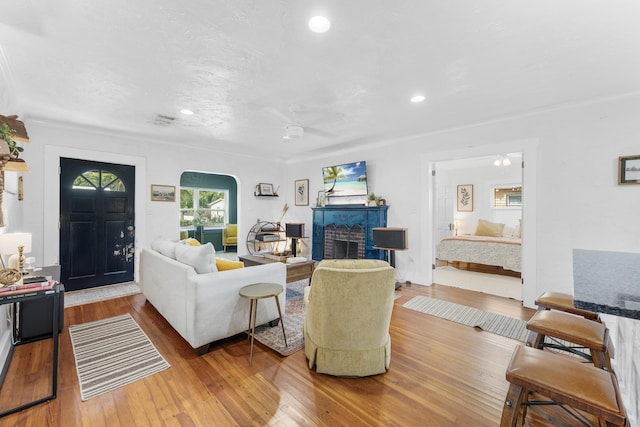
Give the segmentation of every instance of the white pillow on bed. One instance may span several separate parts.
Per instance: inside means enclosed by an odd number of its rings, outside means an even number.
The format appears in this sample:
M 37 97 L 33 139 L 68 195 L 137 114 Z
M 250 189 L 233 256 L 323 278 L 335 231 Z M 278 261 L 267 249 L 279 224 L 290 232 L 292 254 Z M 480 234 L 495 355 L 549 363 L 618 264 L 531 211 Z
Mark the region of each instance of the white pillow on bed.
M 518 237 L 516 234 L 516 228 L 508 226 L 505 225 L 505 226 L 502 231 L 502 236 L 504 237 L 511 238 Z
M 522 224 L 522 219 L 519 219 L 515 229 L 514 237 L 516 237 L 521 238 L 522 236 L 521 230 Z

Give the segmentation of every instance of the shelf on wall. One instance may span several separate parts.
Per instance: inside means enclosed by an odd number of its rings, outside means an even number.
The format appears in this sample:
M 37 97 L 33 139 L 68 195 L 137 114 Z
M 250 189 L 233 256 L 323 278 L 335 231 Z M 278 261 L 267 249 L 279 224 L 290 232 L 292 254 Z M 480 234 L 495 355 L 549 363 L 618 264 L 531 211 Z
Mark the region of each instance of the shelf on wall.
M 254 193 L 254 196 L 257 197 L 278 197 L 280 196 L 276 194 L 272 195 L 266 195 Z

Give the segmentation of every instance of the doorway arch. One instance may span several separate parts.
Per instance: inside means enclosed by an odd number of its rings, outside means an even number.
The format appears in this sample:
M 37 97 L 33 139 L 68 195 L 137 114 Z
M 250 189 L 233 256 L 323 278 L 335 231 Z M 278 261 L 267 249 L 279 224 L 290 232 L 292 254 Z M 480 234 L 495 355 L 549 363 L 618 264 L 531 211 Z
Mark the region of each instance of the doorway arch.
M 215 192 L 221 192 L 225 193 L 225 213 L 224 224 L 238 224 L 238 180 L 232 175 L 197 171 L 186 171 L 181 174 L 180 181 L 180 192 L 182 197 L 182 189 L 185 188 L 198 190 L 209 190 Z M 204 229 L 203 236 L 201 236 L 202 243 L 211 242 L 217 251 L 223 251 L 222 242 L 222 227 L 213 225 Z M 181 226 L 181 235 L 185 230 L 188 236 L 194 237 L 194 229 L 188 225 Z

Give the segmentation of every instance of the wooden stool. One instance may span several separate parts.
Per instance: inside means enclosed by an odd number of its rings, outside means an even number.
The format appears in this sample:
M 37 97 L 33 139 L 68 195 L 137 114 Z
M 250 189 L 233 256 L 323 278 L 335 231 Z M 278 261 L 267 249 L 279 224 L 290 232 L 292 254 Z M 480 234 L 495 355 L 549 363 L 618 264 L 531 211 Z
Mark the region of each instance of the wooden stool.
M 239 291 L 239 296 L 250 299 L 249 327 L 251 343 L 250 360 L 250 366 L 252 366 L 252 357 L 254 341 L 256 317 L 257 317 L 257 308 L 258 300 L 271 297 L 275 298 L 277 309 L 278 311 L 284 339 L 285 343 L 285 347 L 288 346 L 284 326 L 278 295 L 283 292 L 283 288 L 281 285 L 273 283 L 258 283 L 242 287 Z
M 600 321 L 598 313 L 577 308 L 573 305 L 573 297 L 568 294 L 557 292 L 546 292 L 536 299 L 535 304 L 541 309 L 561 311 L 581 316 L 587 319 L 595 321 Z
M 501 427 L 516 426 L 519 418 L 524 425 L 527 406 L 542 405 L 560 405 L 575 418 L 583 422 L 584 414 L 577 414 L 575 410 L 580 410 L 597 417 L 600 426 L 630 426 L 624 410 L 615 376 L 608 372 L 585 364 L 577 364 L 567 358 L 548 352 L 521 346 L 517 346 L 514 352 L 506 372 L 506 378 L 510 385 L 502 411 Z M 529 400 L 530 392 L 534 392 L 549 399 L 540 401 Z M 571 406 L 571 411 L 563 405 Z
M 607 370 L 612 372 L 609 353 L 607 348 L 608 336 L 608 330 L 604 324 L 588 320 L 584 318 L 562 312 L 546 311 L 537 311 L 527 323 L 527 328 L 531 331 L 526 340 L 526 345 L 537 349 L 554 348 L 579 356 L 593 363 L 596 367 Z M 557 342 L 545 342 L 545 336 L 569 342 L 577 346 L 571 346 Z M 589 349 L 589 354 L 579 350 L 581 349 Z
M 598 313 L 577 308 L 573 305 L 573 296 L 568 294 L 557 292 L 545 292 L 534 302 L 540 309 L 561 311 L 577 315 L 593 321 L 601 322 L 601 319 Z M 615 358 L 615 349 L 610 336 L 607 337 L 607 348 L 611 358 Z

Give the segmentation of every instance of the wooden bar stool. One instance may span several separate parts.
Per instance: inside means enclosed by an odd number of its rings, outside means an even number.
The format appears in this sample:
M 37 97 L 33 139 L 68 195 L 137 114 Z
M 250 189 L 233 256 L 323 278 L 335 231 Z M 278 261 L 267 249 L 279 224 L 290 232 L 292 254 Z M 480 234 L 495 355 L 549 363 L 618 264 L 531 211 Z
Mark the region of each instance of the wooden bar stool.
M 608 330 L 604 324 L 588 320 L 584 318 L 562 312 L 545 310 L 536 312 L 532 318 L 527 322 L 527 328 L 530 332 L 526 340 L 526 345 L 537 349 L 550 348 L 564 351 L 583 358 L 593 363 L 596 367 L 607 370 L 612 372 L 610 357 L 606 343 L 608 342 Z M 545 341 L 545 337 L 551 337 L 550 341 Z M 581 350 L 588 350 L 589 354 Z M 567 341 L 566 343 L 557 340 Z
M 274 297 L 276 303 L 285 344 L 285 347 L 288 347 L 284 326 L 283 318 L 280 305 L 278 298 L 278 295 L 283 292 L 283 286 L 273 283 L 259 283 L 250 285 L 242 287 L 239 291 L 239 296 L 250 299 L 249 329 L 251 342 L 250 351 L 250 366 L 252 366 L 252 358 L 254 342 L 256 317 L 257 317 L 257 304 L 260 299 Z
M 598 313 L 574 307 L 572 295 L 564 293 L 548 291 L 542 294 L 535 302 L 540 310 L 554 310 L 574 314 L 596 322 L 602 322 L 602 321 Z M 607 337 L 607 348 L 611 358 L 615 358 L 615 349 L 610 336 Z
M 581 316 L 587 319 L 600 322 L 600 319 L 598 313 L 577 308 L 573 305 L 573 297 L 568 294 L 557 292 L 545 292 L 535 300 L 535 304 L 540 308 L 547 310 L 552 310 L 561 311 Z
M 585 418 L 578 410 L 597 417 L 600 427 L 611 426 L 630 426 L 621 399 L 616 378 L 609 372 L 584 364 L 579 364 L 559 355 L 522 346 L 517 346 L 513 354 L 506 372 L 506 378 L 510 385 L 502 411 L 501 427 L 514 426 L 524 424 L 528 406 L 559 405 L 569 414 L 586 425 Z M 531 392 L 545 398 L 544 400 L 530 400 Z

